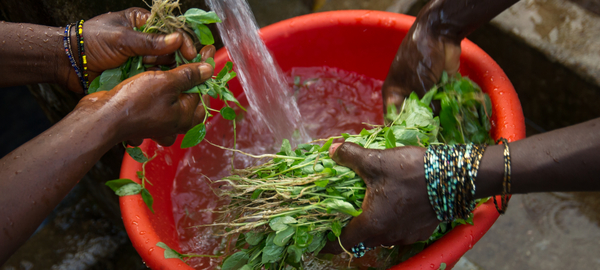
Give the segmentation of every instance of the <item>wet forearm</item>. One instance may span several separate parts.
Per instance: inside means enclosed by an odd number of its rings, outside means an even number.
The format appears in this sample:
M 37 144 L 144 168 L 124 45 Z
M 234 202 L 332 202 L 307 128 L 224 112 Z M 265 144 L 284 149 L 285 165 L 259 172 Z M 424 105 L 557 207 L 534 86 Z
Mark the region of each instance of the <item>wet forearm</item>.
M 454 40 L 460 41 L 477 28 L 487 22 L 518 1 L 519 0 L 433 0 L 420 12 L 419 17 L 431 24 L 432 28 L 441 35 Z
M 74 111 L 58 123 L 48 130 L 7 155 L 0 160 L 0 244 L 0 266 L 30 236 L 43 220 L 105 152 L 118 141 L 115 134 L 114 120 L 99 113 L 89 113 L 80 109 Z
M 516 194 L 520 193 L 566 191 L 600 191 L 600 138 L 600 117 L 580 124 L 534 136 L 518 141 L 509 144 L 511 153 L 512 175 L 511 193 Z M 481 198 L 501 193 L 504 170 L 503 145 L 488 147 L 484 155 L 478 177 L 476 181 L 477 191 L 476 197 Z
M 36 83 L 56 83 L 67 87 L 68 76 L 75 76 L 75 73 L 71 74 L 69 69 L 70 64 L 63 47 L 64 28 L 21 23 L 0 22 L 0 59 L 2 59 L 0 66 L 0 87 L 3 87 Z

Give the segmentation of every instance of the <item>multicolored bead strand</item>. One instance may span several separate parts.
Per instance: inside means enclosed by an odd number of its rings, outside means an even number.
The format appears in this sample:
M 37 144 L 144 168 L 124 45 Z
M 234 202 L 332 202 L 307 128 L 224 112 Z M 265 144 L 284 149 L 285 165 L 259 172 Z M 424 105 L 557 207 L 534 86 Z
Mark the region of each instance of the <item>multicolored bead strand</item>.
M 80 80 L 81 82 L 83 79 L 83 77 L 72 54 L 72 49 L 70 40 L 71 30 L 72 26 L 74 26 L 74 24 L 68 24 L 65 29 L 64 35 L 63 38 L 63 44 L 65 51 L 66 55 L 67 55 L 72 67 L 75 71 L 76 74 Z
M 480 145 L 469 144 L 465 145 L 433 145 L 428 148 L 424 157 L 424 165 L 428 196 L 433 209 L 436 213 L 438 220 L 448 222 L 458 218 L 466 219 L 475 206 L 474 198 L 475 192 L 475 180 L 481 159 L 485 150 L 486 145 Z
M 84 93 L 87 94 L 87 90 L 89 86 L 87 67 L 87 60 L 85 52 L 84 40 L 83 33 L 83 26 L 84 20 L 80 20 L 77 24 L 77 30 L 76 34 L 79 52 L 79 56 L 80 62 L 82 66 L 82 83 L 84 86 Z

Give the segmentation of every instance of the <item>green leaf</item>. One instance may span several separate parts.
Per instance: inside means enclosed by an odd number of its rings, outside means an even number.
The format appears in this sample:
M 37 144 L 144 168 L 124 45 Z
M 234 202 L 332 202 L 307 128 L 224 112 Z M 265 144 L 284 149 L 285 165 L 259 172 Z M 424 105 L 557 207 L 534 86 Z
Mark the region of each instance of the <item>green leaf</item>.
M 309 246 L 312 243 L 313 239 L 313 235 L 309 233 L 310 230 L 308 226 L 299 226 L 296 228 L 296 232 L 294 236 L 294 241 L 295 245 L 301 248 L 305 248 Z
M 142 64 L 142 56 L 137 56 L 139 57 L 134 57 L 132 62 L 131 65 L 128 76 L 131 77 L 144 72 L 145 70 L 144 66 Z
M 239 233 L 238 238 L 235 244 L 235 248 L 238 249 L 242 249 L 246 244 L 247 243 L 245 238 L 245 234 L 240 234 Z
M 292 217 L 288 216 L 283 216 L 285 217 L 277 217 L 270 220 L 269 225 L 273 231 L 277 232 L 282 231 L 287 229 L 289 224 L 297 223 L 297 220 Z
M 396 146 L 396 139 L 393 132 L 393 129 L 389 128 L 385 133 L 384 135 L 385 141 L 385 147 L 386 149 L 395 148 Z
M 88 88 L 88 94 L 91 94 L 97 92 L 99 88 L 100 84 L 100 76 L 98 76 L 91 82 L 89 87 Z
M 290 156 L 294 155 L 293 154 L 292 150 L 291 145 L 288 139 L 283 139 L 282 145 L 280 151 L 281 152 L 285 153 L 285 155 Z
M 319 180 L 314 182 L 316 186 L 324 188 L 328 185 L 329 181 L 330 180 L 327 179 L 323 180 Z
M 197 93 L 201 93 L 201 91 L 199 87 L 200 86 L 196 86 L 192 88 L 183 92 L 184 93 L 188 94 Z
M 333 142 L 333 138 L 331 138 L 322 146 L 324 147 L 321 147 L 319 151 L 328 151 L 331 146 Z
M 214 38 L 210 30 L 206 25 L 202 24 L 195 24 L 194 27 L 194 32 L 200 41 L 201 45 L 209 45 L 214 44 Z
M 334 161 L 331 159 L 323 159 L 321 160 L 322 162 L 324 167 L 327 168 L 332 168 L 336 165 L 335 161 Z
M 273 243 L 274 237 L 275 239 L 276 234 L 277 233 L 273 232 L 269 234 L 267 238 L 265 247 L 263 248 L 262 261 L 260 261 L 264 264 L 269 263 L 273 263 L 279 260 L 282 256 L 285 249 L 285 248 L 277 245 Z
M 260 197 L 260 196 L 263 191 L 264 190 L 258 189 L 256 190 L 255 190 L 251 196 L 251 199 L 254 200 Z
M 230 107 L 223 107 L 220 111 L 221 114 L 224 119 L 229 120 L 233 120 L 236 118 L 236 114 L 234 110 Z
M 356 217 L 362 213 L 362 210 L 356 210 L 352 204 L 348 202 L 338 199 L 334 199 L 330 198 L 323 201 L 322 204 L 327 207 L 328 210 L 336 210 L 336 211 L 351 215 Z
M 307 252 L 313 252 L 318 249 L 322 242 L 326 242 L 325 234 L 322 232 L 318 232 L 313 235 L 313 238 L 311 242 L 307 248 Z
M 245 251 L 239 251 L 230 256 L 225 259 L 221 268 L 223 270 L 237 270 L 241 268 L 248 262 L 249 256 L 247 252 Z
M 222 96 L 224 100 L 233 102 L 239 107 L 243 110 L 246 111 L 246 110 L 233 95 L 229 90 L 225 89 L 226 91 L 225 90 L 222 94 Z
M 204 138 L 206 134 L 206 128 L 204 123 L 201 123 L 189 130 L 185 135 L 183 139 L 181 144 L 181 148 L 187 148 L 195 146 L 199 144 Z
M 105 70 L 100 76 L 99 82 L 99 86 L 97 91 L 107 90 L 111 90 L 120 83 L 121 83 L 122 79 L 122 72 L 120 68 L 115 68 L 113 69 Z
M 150 209 L 153 214 L 154 212 L 152 205 L 153 207 L 153 198 L 149 191 L 147 189 L 143 188 L 141 191 L 142 198 L 145 203 L 149 209 Z
M 292 261 L 298 263 L 301 261 L 303 250 L 295 245 L 290 245 L 287 249 L 287 251 Z
M 137 183 L 129 179 L 117 179 L 115 180 L 107 181 L 105 184 L 115 192 L 121 188 L 123 186 L 127 184 L 137 184 Z
M 339 220 L 336 220 L 332 223 L 331 228 L 331 229 L 333 233 L 336 237 L 339 237 L 341 234 L 342 230 L 342 226 Z
M 216 78 L 217 81 L 221 80 L 226 76 L 224 75 L 228 74 L 232 67 L 232 62 L 227 62 L 223 68 L 218 74 Z
M 140 163 L 143 163 L 148 161 L 149 160 L 145 155 L 141 149 L 140 147 L 135 147 L 131 148 L 127 148 L 126 150 L 129 155 L 136 161 Z
M 162 242 L 159 242 L 155 245 L 164 249 L 165 249 L 164 254 L 164 258 L 167 259 L 176 258 L 182 260 L 182 254 L 174 250 Z
M 295 233 L 295 228 L 293 227 L 288 227 L 288 228 L 282 231 L 278 231 L 276 234 L 275 238 L 273 239 L 273 243 L 279 246 L 284 247 L 287 243 L 292 237 Z
M 218 17 L 213 11 L 207 12 L 203 10 L 196 8 L 192 8 L 187 10 L 183 16 L 185 17 L 187 21 L 192 22 L 197 24 L 201 24 L 220 23 L 221 21 Z
M 123 196 L 134 195 L 139 194 L 142 189 L 142 187 L 140 184 L 134 183 L 130 183 L 122 186 L 117 190 L 116 189 L 115 194 L 119 196 Z
M 253 268 L 253 267 L 249 265 L 245 265 L 241 268 L 239 269 L 242 270 L 252 270 Z
M 446 268 L 446 264 L 445 263 L 441 263 L 438 269 L 439 270 L 445 270 Z
M 245 238 L 247 243 L 253 246 L 258 245 L 260 242 L 264 237 L 264 233 L 260 232 L 249 232 L 245 234 Z
M 214 69 L 216 65 L 215 61 L 214 61 L 213 57 L 209 57 L 205 62 L 210 64 L 213 68 Z
M 137 171 L 136 174 L 138 178 L 138 179 L 142 180 L 144 176 L 144 175 L 143 171 Z

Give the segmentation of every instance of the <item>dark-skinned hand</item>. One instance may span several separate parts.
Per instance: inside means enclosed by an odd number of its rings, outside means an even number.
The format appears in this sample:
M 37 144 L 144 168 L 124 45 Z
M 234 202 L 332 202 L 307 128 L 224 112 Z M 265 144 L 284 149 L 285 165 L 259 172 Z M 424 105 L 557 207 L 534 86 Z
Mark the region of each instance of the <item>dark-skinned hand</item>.
M 211 65 L 206 63 L 196 63 L 184 65 L 169 71 L 150 71 L 139 74 L 122 82 L 110 91 L 102 91 L 91 94 L 85 97 L 80 101 L 75 110 L 110 110 L 118 114 L 120 137 L 125 139 L 132 145 L 139 145 L 144 138 L 151 138 L 164 146 L 171 146 L 175 141 L 177 134 L 183 134 L 203 120 L 205 112 L 198 94 L 187 94 L 181 93 L 205 81 L 213 75 L 213 69 Z
M 362 205 L 363 212 L 358 216 L 353 218 L 343 230 L 340 239 L 345 249 L 349 250 L 362 241 L 366 247 L 398 245 L 406 245 L 428 239 L 439 223 L 431 206 L 426 191 L 423 164 L 424 148 L 410 146 L 383 150 L 366 149 L 354 143 L 344 143 L 340 144 L 334 144 L 330 149 L 330 157 L 340 165 L 349 167 L 353 170 L 365 181 L 367 188 L 366 194 Z M 324 252 L 337 254 L 343 251 L 337 241 L 331 241 L 325 247 Z
M 179 49 L 184 57 L 189 60 L 193 59 L 197 54 L 192 39 L 187 35 L 179 32 L 167 35 L 143 33 L 132 29 L 135 27 L 139 28 L 145 24 L 150 14 L 147 10 L 140 8 L 132 8 L 117 12 L 112 12 L 98 16 L 84 22 L 83 29 L 85 52 L 87 57 L 89 77 L 90 82 L 105 70 L 118 67 L 127 61 L 128 57 L 139 56 L 144 56 L 143 60 L 144 64 L 161 65 L 168 65 L 174 62 L 174 52 Z M 82 93 L 79 79 L 70 65 L 63 68 L 66 84 L 71 91 Z M 73 27 L 71 38 L 76 41 L 75 32 Z
M 421 97 L 439 81 L 443 72 L 446 71 L 451 76 L 458 72 L 460 52 L 460 42 L 462 38 L 457 38 L 442 34 L 438 26 L 440 20 L 436 5 L 437 1 L 432 1 L 422 9 L 400 46 L 382 87 L 382 93 L 384 108 L 384 113 L 387 112 L 387 106 L 395 105 L 399 112 L 405 98 L 414 91 Z M 439 109 L 439 105 L 434 104 L 433 108 L 436 113 Z

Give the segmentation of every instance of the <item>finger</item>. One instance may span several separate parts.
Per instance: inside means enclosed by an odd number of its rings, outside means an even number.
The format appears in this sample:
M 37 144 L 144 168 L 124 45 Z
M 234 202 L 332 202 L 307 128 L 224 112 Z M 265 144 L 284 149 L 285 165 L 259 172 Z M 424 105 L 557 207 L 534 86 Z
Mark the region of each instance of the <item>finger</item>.
M 131 31 L 127 32 L 123 38 L 123 46 L 130 51 L 131 56 L 140 55 L 164 55 L 173 53 L 183 45 L 185 39 L 182 33 L 174 33 L 167 35 L 143 33 L 131 30 Z
M 182 65 L 174 69 L 165 72 L 168 78 L 166 83 L 163 88 L 169 91 L 177 91 L 180 93 L 188 90 L 200 84 L 210 78 L 213 74 L 213 69 L 211 65 L 206 63 L 189 63 L 191 64 Z M 198 103 L 195 103 L 193 108 L 195 109 Z M 198 101 L 198 95 L 196 94 L 197 101 Z
M 142 144 L 143 143 L 143 139 L 139 138 L 141 139 L 131 139 L 126 141 L 127 145 L 134 146 L 138 146 Z
M 147 21 L 151 13 L 147 10 L 142 8 L 134 7 L 135 8 L 130 8 L 123 11 L 129 23 L 129 27 L 134 27 L 141 28 Z
M 207 45 L 202 48 L 200 52 L 202 61 L 204 62 L 205 61 L 209 58 L 214 58 L 214 55 L 216 51 L 216 48 L 212 45 Z
M 181 127 L 178 131 L 178 133 L 184 134 L 190 129 L 202 121 L 203 120 L 197 120 L 196 112 L 200 103 L 200 98 L 198 94 L 181 94 L 179 100 L 181 108 L 181 113 L 180 122 L 179 126 Z
M 179 49 L 185 59 L 190 60 L 194 59 L 197 55 L 197 51 L 194 45 L 194 43 L 190 36 L 187 35 L 182 33 L 183 38 L 183 42 L 182 46 Z
M 171 136 L 167 136 L 159 138 L 153 138 L 154 141 L 160 145 L 166 147 L 172 146 L 175 142 L 177 137 L 177 135 L 169 135 Z
M 354 143 L 345 142 L 335 149 L 335 151 L 331 157 L 334 161 L 340 165 L 345 166 L 351 169 L 364 179 L 365 183 L 366 182 L 368 186 L 377 172 L 377 165 L 381 164 L 380 150 L 366 149 Z
M 445 66 L 444 68 L 447 72 L 449 77 L 453 77 L 458 71 L 460 64 L 460 57 L 461 51 L 460 44 L 456 44 L 449 42 L 445 42 L 444 44 L 445 60 Z
M 144 64 L 153 65 L 162 65 L 169 66 L 175 63 L 175 55 L 173 54 L 167 54 L 169 55 L 151 56 L 144 56 L 143 58 L 143 62 Z

